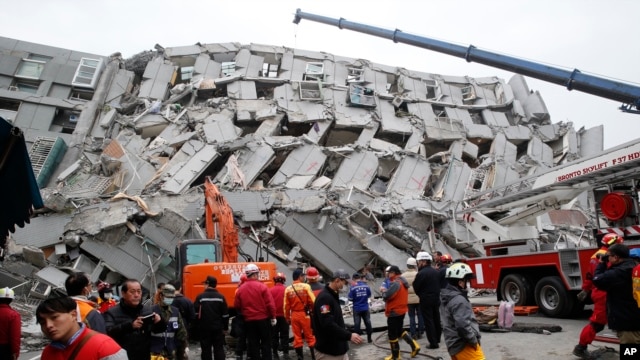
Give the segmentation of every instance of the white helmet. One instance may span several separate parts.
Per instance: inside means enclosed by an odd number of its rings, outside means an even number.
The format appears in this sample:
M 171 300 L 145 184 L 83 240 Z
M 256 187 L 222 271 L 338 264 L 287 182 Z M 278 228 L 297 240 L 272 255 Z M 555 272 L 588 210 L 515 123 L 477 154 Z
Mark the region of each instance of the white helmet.
M 411 257 L 407 259 L 406 265 L 409 266 L 416 266 L 417 264 L 417 262 L 415 258 Z
M 11 288 L 7 287 L 3 288 L 0 288 L 0 298 L 3 298 L 14 299 L 15 295 L 13 290 Z
M 418 252 L 416 256 L 416 260 L 419 261 L 423 260 L 428 261 L 432 261 L 432 256 L 427 252 L 421 251 L 423 252 Z
M 250 275 L 256 273 L 257 273 L 260 271 L 257 265 L 252 263 L 250 263 L 245 267 L 245 271 L 244 269 L 246 275 Z
M 455 263 L 448 268 L 447 268 L 445 276 L 447 278 L 458 279 L 463 280 L 475 278 L 475 276 L 470 266 L 464 263 Z

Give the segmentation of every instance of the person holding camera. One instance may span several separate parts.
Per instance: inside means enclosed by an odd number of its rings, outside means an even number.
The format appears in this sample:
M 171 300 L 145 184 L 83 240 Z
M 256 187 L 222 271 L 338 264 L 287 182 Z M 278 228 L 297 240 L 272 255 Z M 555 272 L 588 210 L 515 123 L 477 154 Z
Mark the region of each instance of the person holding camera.
M 595 287 L 592 280 L 594 276 L 596 268 L 600 262 L 601 257 L 605 255 L 609 247 L 614 244 L 618 244 L 623 242 L 623 237 L 616 234 L 605 234 L 601 241 L 602 245 L 591 257 L 588 269 L 582 285 L 582 290 L 577 296 L 579 301 L 584 302 L 589 295 L 594 303 L 592 314 L 587 325 L 585 325 L 580 334 L 579 339 L 579 343 L 574 347 L 573 354 L 578 357 L 583 358 L 589 358 L 589 353 L 587 348 L 594 340 L 598 332 L 602 331 L 607 323 L 607 312 L 606 307 L 607 297 L 606 292 Z
M 310 286 L 303 281 L 303 270 L 297 267 L 292 274 L 293 284 L 287 287 L 285 291 L 284 302 L 284 317 L 291 326 L 294 336 L 293 348 L 296 353 L 298 360 L 303 360 L 303 346 L 305 340 L 310 349 L 312 358 L 316 360 L 314 351 L 316 340 L 311 327 L 311 312 L 314 306 L 315 298 Z
M 162 332 L 166 327 L 166 323 L 159 314 L 153 313 L 152 309 L 150 305 L 143 305 L 141 301 L 142 295 L 142 289 L 139 280 L 127 279 L 121 287 L 121 300 L 119 304 L 107 310 L 104 316 L 107 334 L 115 340 L 122 348 L 126 350 L 129 359 L 150 359 L 151 332 Z

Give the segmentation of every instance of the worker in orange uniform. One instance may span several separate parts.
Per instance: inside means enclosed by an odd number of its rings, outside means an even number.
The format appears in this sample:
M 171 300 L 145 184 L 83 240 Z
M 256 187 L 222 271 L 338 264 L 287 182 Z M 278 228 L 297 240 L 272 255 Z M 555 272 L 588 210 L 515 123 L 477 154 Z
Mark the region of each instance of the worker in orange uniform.
M 310 349 L 311 357 L 315 360 L 315 354 L 314 349 L 316 340 L 311 327 L 311 320 L 310 316 L 314 304 L 315 298 L 310 285 L 303 282 L 303 271 L 300 267 L 294 270 L 292 277 L 294 283 L 286 289 L 284 299 L 284 314 L 287 321 L 291 325 L 294 336 L 293 347 L 296 353 L 298 360 L 303 360 L 303 346 L 305 340 Z
M 110 308 L 117 305 L 119 303 L 113 299 L 113 290 L 110 284 L 105 282 L 100 282 L 97 287 L 98 287 L 99 298 L 98 299 L 98 311 L 103 314 Z
M 272 350 L 274 359 L 279 359 L 278 351 L 282 351 L 285 358 L 288 359 L 289 325 L 284 315 L 284 302 L 286 277 L 284 273 L 278 272 L 274 278 L 274 285 L 270 290 L 276 309 L 276 324 L 272 330 Z
M 314 296 L 318 296 L 319 292 L 325 287 L 319 281 L 319 274 L 318 270 L 314 267 L 308 267 L 306 270 L 306 278 L 307 282 L 310 286 Z
M 578 301 L 583 301 L 590 295 L 594 305 L 592 314 L 587 325 L 582 329 L 579 339 L 579 344 L 574 347 L 573 354 L 580 358 L 589 358 L 589 353 L 587 350 L 587 346 L 592 343 L 598 332 L 602 331 L 607 323 L 606 296 L 606 292 L 595 287 L 592 281 L 597 265 L 600 261 L 600 257 L 605 255 L 609 247 L 614 244 L 621 244 L 624 240 L 622 236 L 615 234 L 605 234 L 601 241 L 602 246 L 591 257 L 588 269 L 582 287 L 582 291 L 577 295 Z

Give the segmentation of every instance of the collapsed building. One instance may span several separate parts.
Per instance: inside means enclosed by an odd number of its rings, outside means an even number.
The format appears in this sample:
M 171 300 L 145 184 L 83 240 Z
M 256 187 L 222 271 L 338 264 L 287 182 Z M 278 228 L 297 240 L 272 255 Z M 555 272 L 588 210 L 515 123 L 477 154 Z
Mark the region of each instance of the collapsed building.
M 241 254 L 250 262 L 264 257 L 283 270 L 308 263 L 326 272 L 339 267 L 354 272 L 368 266 L 378 273 L 388 264 L 402 264 L 417 251 L 441 251 L 457 257 L 482 255 L 482 246 L 460 221 L 465 197 L 603 150 L 603 127 L 575 130 L 572 123 L 553 123 L 540 93 L 530 90 L 523 76 L 515 75 L 508 81 L 494 77 L 477 78 L 428 73 L 320 52 L 257 44 L 201 44 L 144 51 L 125 60 L 118 52 L 106 57 L 0 37 L 0 115 L 23 130 L 45 206 L 28 224 L 11 235 L 9 253 L 22 255 L 29 265 L 5 266 L 12 274 L 7 281 L 17 285 L 26 277 L 30 295 L 43 297 L 63 284 L 68 268 L 86 271 L 94 279 L 117 283 L 124 278 L 139 278 L 148 289 L 175 276 L 174 246 L 182 239 L 203 237 L 204 181 L 213 181 L 229 201 L 241 232 Z M 578 242 L 589 217 L 579 210 L 587 207 L 586 196 L 573 203 L 574 210 L 554 210 L 538 219 L 538 228 L 551 242 L 561 236 Z

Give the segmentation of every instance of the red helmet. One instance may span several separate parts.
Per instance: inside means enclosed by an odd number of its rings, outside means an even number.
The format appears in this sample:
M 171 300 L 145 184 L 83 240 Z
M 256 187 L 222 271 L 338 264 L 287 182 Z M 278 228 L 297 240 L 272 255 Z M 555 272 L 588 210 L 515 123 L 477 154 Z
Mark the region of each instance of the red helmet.
M 97 285 L 97 288 L 98 292 L 110 292 L 111 290 L 111 286 L 109 283 L 100 281 Z
M 319 274 L 318 270 L 314 267 L 308 267 L 306 270 L 306 275 L 307 279 L 312 281 L 320 279 L 319 278 Z
M 453 262 L 451 255 L 447 254 L 443 254 L 440 259 L 442 263 L 449 264 Z
M 274 278 L 273 277 L 274 282 L 278 282 L 285 283 L 286 281 L 286 277 L 284 273 L 280 272 L 279 272 L 277 273 L 276 274 Z
M 610 246 L 614 244 L 618 244 L 623 243 L 624 240 L 622 236 L 615 234 L 610 234 L 612 233 L 604 235 L 601 241 L 602 245 L 606 246 Z

